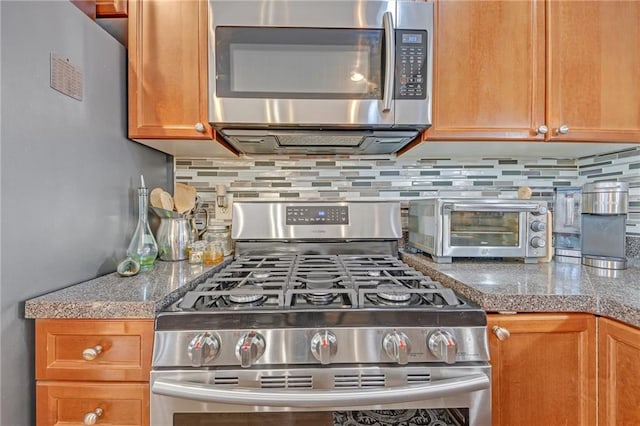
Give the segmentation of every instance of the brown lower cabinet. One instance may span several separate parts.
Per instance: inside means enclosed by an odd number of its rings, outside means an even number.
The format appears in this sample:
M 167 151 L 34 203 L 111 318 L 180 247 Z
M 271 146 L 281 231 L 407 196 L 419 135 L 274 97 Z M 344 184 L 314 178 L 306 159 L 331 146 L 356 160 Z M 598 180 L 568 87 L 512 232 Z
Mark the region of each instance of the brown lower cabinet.
M 540 425 L 596 425 L 596 319 L 590 314 L 489 314 L 488 319 L 489 342 L 492 370 L 492 409 L 493 425 L 513 426 Z
M 37 319 L 36 324 L 36 426 L 93 424 L 139 426 L 149 426 L 149 376 L 153 338 L 154 320 Z
M 598 318 L 598 403 L 599 425 L 606 426 L 633 425 L 640 425 L 640 329 L 605 318 Z
M 596 352 L 596 317 L 590 314 L 571 313 L 567 314 L 540 313 L 536 314 L 488 314 L 489 341 L 492 369 L 492 408 L 494 425 L 596 425 L 596 361 L 598 365 L 598 425 L 640 425 L 640 329 L 605 318 L 598 318 L 598 352 Z M 95 424 L 126 425 L 149 425 L 149 375 L 153 337 L 153 320 L 58 320 L 38 319 L 36 323 L 36 414 L 37 426 L 83 424 L 85 416 L 100 413 Z

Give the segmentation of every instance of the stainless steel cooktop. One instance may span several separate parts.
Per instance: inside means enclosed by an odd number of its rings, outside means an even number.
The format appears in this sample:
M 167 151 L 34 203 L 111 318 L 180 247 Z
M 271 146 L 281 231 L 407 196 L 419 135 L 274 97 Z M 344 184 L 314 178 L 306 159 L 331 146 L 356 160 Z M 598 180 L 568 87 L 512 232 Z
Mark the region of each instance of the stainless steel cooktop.
M 306 310 L 380 308 L 419 308 L 445 306 L 456 306 L 464 304 L 453 292 L 408 266 L 395 257 L 379 255 L 292 255 L 288 256 L 244 256 L 237 259 L 221 271 L 188 293 L 176 306 L 176 310 L 193 311 L 285 309 L 292 310 Z

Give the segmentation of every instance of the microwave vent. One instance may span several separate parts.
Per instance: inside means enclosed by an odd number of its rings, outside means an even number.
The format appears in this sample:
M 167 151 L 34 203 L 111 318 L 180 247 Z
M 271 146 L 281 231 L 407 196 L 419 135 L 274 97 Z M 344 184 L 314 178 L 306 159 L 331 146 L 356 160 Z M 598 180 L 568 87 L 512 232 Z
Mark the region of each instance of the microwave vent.
M 301 136 L 295 135 L 278 135 L 277 138 L 279 145 L 284 147 L 307 146 L 318 146 L 325 147 L 329 146 L 342 147 L 356 147 L 362 144 L 364 138 L 360 135 L 353 136 L 347 135 L 338 135 L 334 136 L 326 135 L 312 135 L 314 134 Z

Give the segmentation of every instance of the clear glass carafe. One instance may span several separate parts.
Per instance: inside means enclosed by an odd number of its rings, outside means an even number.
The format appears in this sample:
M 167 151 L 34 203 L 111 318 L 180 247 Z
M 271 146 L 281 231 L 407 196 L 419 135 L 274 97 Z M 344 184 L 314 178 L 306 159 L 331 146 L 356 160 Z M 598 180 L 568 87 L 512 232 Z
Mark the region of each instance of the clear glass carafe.
M 148 192 L 144 184 L 138 190 L 138 222 L 127 251 L 128 256 L 139 263 L 141 269 L 147 269 L 153 266 L 158 253 L 158 247 L 155 239 L 150 229 L 148 218 L 148 207 L 147 203 L 148 197 Z

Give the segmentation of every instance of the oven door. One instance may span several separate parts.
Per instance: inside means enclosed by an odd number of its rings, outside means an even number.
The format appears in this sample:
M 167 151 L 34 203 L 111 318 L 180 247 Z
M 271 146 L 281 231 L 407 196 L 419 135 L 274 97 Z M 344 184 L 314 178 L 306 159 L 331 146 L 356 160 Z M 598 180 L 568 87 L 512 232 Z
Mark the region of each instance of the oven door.
M 443 243 L 442 255 L 450 257 L 526 257 L 529 242 L 527 238 L 528 220 L 528 212 L 537 210 L 537 206 L 525 203 L 494 203 L 454 202 L 452 203 L 443 203 L 442 210 Z
M 331 127 L 363 126 L 388 128 L 397 123 L 395 97 L 403 100 L 403 119 L 400 123 L 426 126 L 430 120 L 428 101 L 426 68 L 430 65 L 431 35 L 425 27 L 432 15 L 432 4 L 423 3 L 386 1 L 264 1 L 210 0 L 209 51 L 209 87 L 212 92 L 210 120 L 216 127 L 236 128 L 248 125 L 316 127 L 320 125 Z M 394 96 L 396 70 L 396 36 L 405 41 L 399 55 L 413 55 L 411 61 L 407 60 L 402 71 L 420 76 L 421 82 L 411 80 L 402 95 Z M 430 59 L 417 61 L 419 52 Z M 396 27 L 416 31 L 400 31 L 396 35 Z
M 267 370 L 217 370 L 193 371 L 181 370 L 151 372 L 151 424 L 167 426 L 232 425 L 265 425 L 292 426 L 302 424 L 324 426 L 395 425 L 400 424 L 489 426 L 491 422 L 490 367 L 483 362 L 473 367 L 356 367 L 352 368 Z

